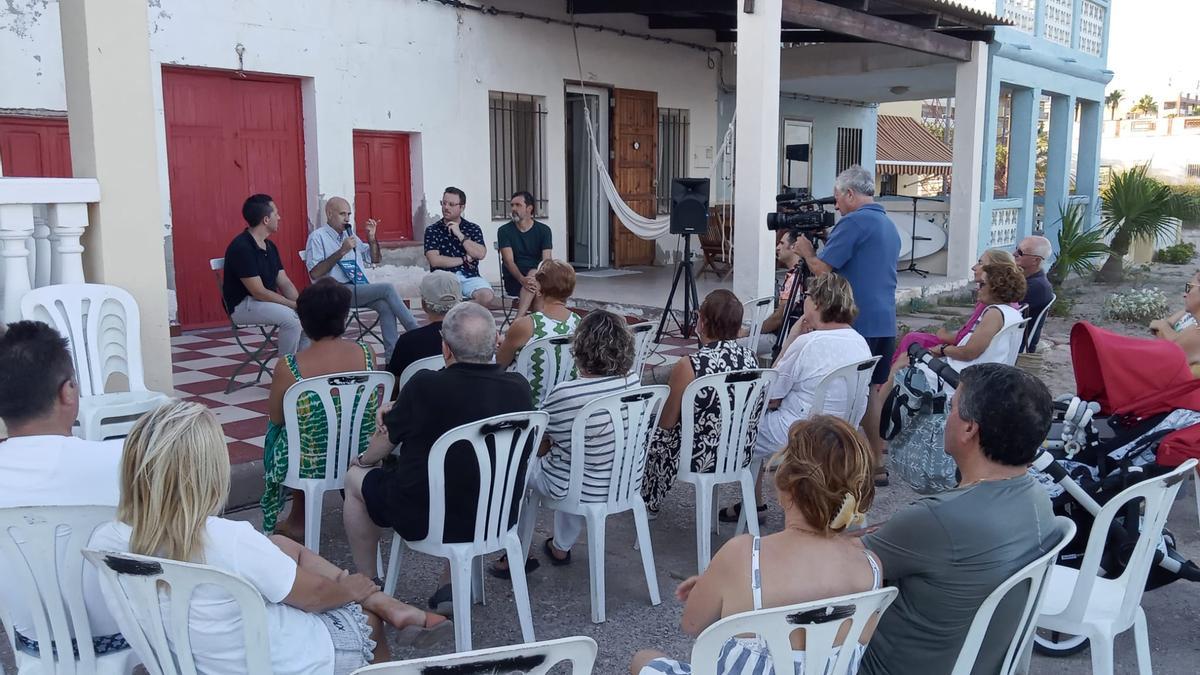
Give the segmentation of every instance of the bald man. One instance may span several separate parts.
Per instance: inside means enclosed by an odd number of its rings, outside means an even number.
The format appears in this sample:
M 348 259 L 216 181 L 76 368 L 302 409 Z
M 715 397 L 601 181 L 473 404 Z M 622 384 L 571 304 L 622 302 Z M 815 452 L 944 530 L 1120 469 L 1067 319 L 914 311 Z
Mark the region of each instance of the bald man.
M 325 212 L 327 224 L 309 234 L 306 249 L 306 264 L 312 281 L 328 276 L 352 288 L 355 307 L 368 307 L 377 312 L 386 354 L 392 354 L 398 335 L 397 320 L 408 330 L 416 329 L 417 323 L 391 283 L 369 283 L 363 271 L 368 259 L 376 265 L 381 261 L 381 252 L 376 237 L 378 222 L 372 218 L 365 221 L 368 243 L 363 243 L 355 233 L 349 202 L 341 197 L 333 197 L 326 202 Z

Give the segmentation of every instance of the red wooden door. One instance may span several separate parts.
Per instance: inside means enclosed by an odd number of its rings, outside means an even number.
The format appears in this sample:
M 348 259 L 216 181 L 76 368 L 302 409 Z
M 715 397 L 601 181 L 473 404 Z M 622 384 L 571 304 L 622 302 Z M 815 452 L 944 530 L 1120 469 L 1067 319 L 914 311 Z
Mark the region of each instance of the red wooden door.
M 252 75 L 242 76 L 232 72 L 168 67 L 164 69 L 163 78 L 175 274 L 180 323 L 186 328 L 223 324 L 227 320 L 221 307 L 208 259 L 222 256 L 228 243 L 246 226 L 241 217 L 241 204 L 251 193 L 271 194 L 281 215 L 281 228 L 272 238 L 278 249 L 289 278 L 300 288 L 307 284 L 307 274 L 296 252 L 304 248 L 308 230 L 300 85 L 298 79 Z
M 68 126 L 66 117 L 30 117 L 0 116 L 0 168 L 5 177 L 47 177 L 56 178 L 72 176 Z
M 611 134 L 614 153 L 613 179 L 618 192 L 627 204 L 642 216 L 653 218 L 658 212 L 654 185 L 657 135 L 657 96 L 655 92 L 620 89 L 614 89 Z M 613 259 L 614 267 L 654 264 L 655 241 L 639 238 L 621 224 L 614 213 L 611 218 Z
M 380 221 L 377 237 L 382 243 L 398 243 L 412 240 L 412 202 L 409 135 L 404 133 L 354 130 L 353 137 L 355 190 L 353 210 L 355 223 L 364 223 L 369 217 Z

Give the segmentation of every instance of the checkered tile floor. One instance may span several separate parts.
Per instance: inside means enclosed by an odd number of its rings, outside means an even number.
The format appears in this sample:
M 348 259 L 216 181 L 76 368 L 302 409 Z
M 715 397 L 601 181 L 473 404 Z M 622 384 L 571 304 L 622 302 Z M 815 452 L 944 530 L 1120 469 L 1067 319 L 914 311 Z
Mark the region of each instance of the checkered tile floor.
M 199 402 L 211 408 L 222 424 L 232 463 L 237 464 L 261 459 L 267 424 L 267 402 L 270 384 L 270 373 L 265 374 L 259 383 L 228 394 L 224 393 L 229 378 L 244 358 L 231 329 L 221 328 L 190 331 L 172 339 L 172 354 L 174 387 L 189 401 Z M 647 368 L 674 362 L 694 349 L 694 342 L 675 337 L 664 337 L 655 354 L 649 358 Z M 257 366 L 252 364 L 241 371 L 237 379 L 244 383 L 252 383 L 257 373 Z M 256 331 L 241 331 L 243 343 L 256 346 L 263 339 Z M 369 335 L 367 341 L 378 355 L 383 351 L 382 345 Z M 425 323 L 423 313 L 418 310 L 413 312 L 420 323 Z M 503 313 L 496 312 L 498 326 L 503 320 Z M 373 314 L 364 315 L 364 321 L 373 322 Z M 273 358 L 269 363 L 272 369 L 276 363 Z

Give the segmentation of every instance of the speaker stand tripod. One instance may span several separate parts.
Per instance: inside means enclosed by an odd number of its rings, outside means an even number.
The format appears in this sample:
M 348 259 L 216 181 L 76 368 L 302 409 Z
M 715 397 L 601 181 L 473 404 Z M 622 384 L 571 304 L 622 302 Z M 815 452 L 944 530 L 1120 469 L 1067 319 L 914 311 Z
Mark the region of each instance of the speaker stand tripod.
M 918 200 L 937 201 L 943 200 L 916 196 L 909 196 L 913 203 L 913 208 L 910 241 L 910 260 L 907 266 L 899 271 L 906 271 L 913 272 L 919 275 L 923 278 L 927 278 L 930 272 L 917 266 L 915 262 L 916 244 L 919 241 L 931 241 L 930 237 L 917 236 L 916 232 L 918 213 Z
M 695 313 L 698 309 L 699 303 L 693 268 L 691 241 L 691 234 L 684 234 L 684 252 L 682 260 L 676 263 L 676 268 L 670 292 L 662 314 L 654 342 L 660 342 L 665 332 L 668 317 L 677 324 L 682 338 L 689 339 L 695 335 Z M 682 319 L 677 319 L 672 312 L 672 307 L 676 293 L 683 280 L 683 308 Z

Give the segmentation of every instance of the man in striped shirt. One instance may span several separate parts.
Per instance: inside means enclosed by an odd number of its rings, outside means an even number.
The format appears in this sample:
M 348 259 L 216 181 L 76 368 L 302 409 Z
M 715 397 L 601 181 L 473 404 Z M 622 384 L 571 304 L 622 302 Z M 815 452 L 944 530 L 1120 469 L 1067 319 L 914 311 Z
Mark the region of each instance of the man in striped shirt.
M 640 383 L 640 374 L 630 372 L 635 348 L 632 336 L 622 318 L 608 311 L 596 310 L 582 319 L 572 338 L 572 349 L 579 378 L 561 383 L 552 390 L 542 408 L 551 417 L 538 457 L 530 471 L 529 484 L 538 495 L 554 500 L 566 498 L 570 484 L 573 426 L 581 409 L 596 398 L 621 392 Z M 607 414 L 592 415 L 586 422 L 583 479 L 580 500 L 584 502 L 607 500 L 615 451 L 615 437 L 612 421 Z M 553 536 L 544 543 L 543 550 L 553 566 L 570 563 L 570 551 L 584 529 L 585 521 L 583 516 L 555 511 Z M 490 573 L 501 578 L 509 578 L 507 561 L 501 558 L 492 567 Z M 532 556 L 526 564 L 526 572 L 537 568 L 540 564 Z

